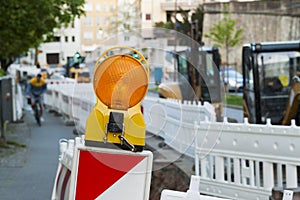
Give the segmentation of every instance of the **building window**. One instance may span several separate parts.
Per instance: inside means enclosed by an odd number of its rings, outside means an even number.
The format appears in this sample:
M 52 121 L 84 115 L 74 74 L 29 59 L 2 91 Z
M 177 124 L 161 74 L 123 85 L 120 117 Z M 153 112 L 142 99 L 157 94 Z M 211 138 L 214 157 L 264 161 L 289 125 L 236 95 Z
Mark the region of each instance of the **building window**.
M 102 40 L 103 32 L 104 31 L 98 31 L 96 35 L 96 39 L 98 40 Z
M 101 22 L 101 18 L 102 17 L 98 16 L 96 18 L 96 26 L 101 26 L 102 25 Z
M 117 20 L 116 16 L 111 16 L 110 20 L 111 18 L 111 23 L 116 23 L 117 21 Z
M 88 16 L 87 15 L 84 19 L 84 26 L 92 26 L 92 17 Z
M 109 24 L 109 17 L 105 17 L 104 20 L 104 26 L 108 26 Z
M 108 12 L 109 11 L 109 7 L 106 2 L 105 4 L 104 2 L 103 6 L 103 10 L 104 12 Z
M 146 20 L 151 20 L 151 14 L 146 14 L 145 17 Z
M 102 4 L 103 10 L 105 12 L 109 12 L 110 10 L 110 6 L 111 4 L 107 2 L 103 2 L 103 6 Z
M 103 38 L 106 39 L 108 39 L 109 35 L 108 36 L 108 32 L 104 32 L 103 34 Z
M 110 10 L 111 12 L 115 11 L 116 8 L 115 3 L 111 2 L 110 6 Z
M 101 3 L 99 2 L 97 3 L 96 4 L 95 8 L 96 10 L 97 11 L 101 11 Z
M 55 36 L 54 38 L 54 42 L 60 42 L 60 37 L 59 36 Z
M 84 10 L 87 11 L 92 11 L 93 9 L 93 7 L 91 3 L 86 3 L 84 6 Z
M 72 36 L 72 42 L 75 42 L 75 36 Z
M 85 41 L 92 41 L 93 39 L 93 32 L 91 31 L 84 31 L 83 37 Z
M 68 42 L 68 36 L 65 36 L 65 42 Z
M 48 64 L 58 64 L 59 62 L 59 54 L 57 53 L 47 53 L 46 55 L 46 59 Z

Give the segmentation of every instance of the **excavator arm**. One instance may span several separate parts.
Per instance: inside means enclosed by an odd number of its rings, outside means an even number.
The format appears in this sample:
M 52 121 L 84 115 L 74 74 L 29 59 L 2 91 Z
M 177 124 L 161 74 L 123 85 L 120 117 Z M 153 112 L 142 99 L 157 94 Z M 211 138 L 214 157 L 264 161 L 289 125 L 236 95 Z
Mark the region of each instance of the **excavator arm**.
M 298 75 L 293 78 L 294 82 L 292 86 L 291 90 L 289 94 L 289 101 L 287 104 L 285 113 L 283 118 L 282 125 L 289 125 L 291 124 L 291 120 L 296 118 L 298 113 L 299 113 L 300 95 L 300 74 L 296 74 Z

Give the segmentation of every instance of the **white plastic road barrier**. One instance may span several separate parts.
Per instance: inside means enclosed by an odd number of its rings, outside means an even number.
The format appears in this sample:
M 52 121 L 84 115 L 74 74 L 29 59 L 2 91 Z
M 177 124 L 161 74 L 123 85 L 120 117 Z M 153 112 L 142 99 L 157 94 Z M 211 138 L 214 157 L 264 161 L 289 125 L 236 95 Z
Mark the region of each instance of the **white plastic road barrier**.
M 163 138 L 166 144 L 182 154 L 195 158 L 196 173 L 201 177 L 200 193 L 228 198 L 241 199 L 269 199 L 273 187 L 281 187 L 286 184 L 286 187 L 291 188 L 298 187 L 298 182 L 300 163 L 299 151 L 300 137 L 300 127 L 295 125 L 293 120 L 291 126 L 284 126 L 272 125 L 270 119 L 266 125 L 253 124 L 249 124 L 245 117 L 244 123 L 228 123 L 225 117 L 224 122 L 215 122 L 214 108 L 209 104 L 199 105 L 192 102 L 186 102 L 182 103 L 174 100 L 146 97 L 142 103 L 144 110 L 144 116 L 148 131 Z M 85 122 L 89 113 L 95 102 L 95 98 L 89 94 L 93 92 L 92 85 L 85 85 L 77 84 L 75 88 L 75 96 L 72 96 L 72 115 L 79 128 L 83 133 L 85 129 Z M 67 94 L 59 89 L 50 88 L 49 90 L 58 92 L 58 96 L 53 96 L 52 105 L 54 108 L 59 99 L 59 93 Z M 198 124 L 195 131 L 195 122 Z M 61 108 L 55 108 L 58 110 L 65 110 Z
M 177 100 L 171 99 L 163 99 L 151 97 L 146 97 L 142 103 L 144 110 L 144 116 L 146 124 L 147 131 L 164 138 L 166 144 L 174 149 L 180 153 L 182 153 L 191 157 L 194 157 L 194 142 L 195 138 L 194 131 L 194 122 L 205 121 L 216 122 L 216 117 L 215 112 L 213 106 L 207 102 L 204 103 L 204 105 L 196 104 L 196 102 L 186 101 L 182 102 Z
M 71 170 L 66 167 L 66 166 L 59 163 L 57 174 L 55 181 L 55 188 L 53 188 L 52 199 L 52 200 L 56 200 L 60 199 L 61 200 L 65 199 L 65 200 L 69 199 L 69 191 Z
M 208 196 L 200 195 L 199 190 L 200 177 L 192 175 L 190 184 L 189 189 L 187 192 L 181 192 L 177 191 L 169 190 L 166 189 L 162 191 L 160 200 L 221 200 L 220 198 Z
M 89 83 L 78 83 L 80 84 L 75 84 L 74 91 L 71 104 L 72 104 L 72 113 L 73 119 L 75 122 L 77 131 L 80 133 L 84 133 L 85 131 L 86 121 L 96 102 L 96 97 L 93 89 L 93 85 Z
M 56 175 L 51 199 L 54 200 L 61 200 L 65 199 L 65 200 L 69 199 L 69 194 L 70 180 L 72 165 L 72 158 L 75 144 L 73 139 L 68 140 L 64 139 L 59 140 L 60 151 L 59 162 L 57 171 Z M 77 137 L 76 139 L 77 143 L 77 145 L 81 143 L 82 143 L 83 140 L 81 138 Z
M 58 112 L 62 114 L 66 114 L 66 116 L 71 116 L 71 111 L 70 109 L 66 111 L 67 110 L 69 106 L 63 100 L 67 101 L 72 98 L 76 81 L 74 79 L 66 78 L 64 79 L 58 79 L 60 80 L 52 79 L 47 79 L 47 88 L 48 88 L 46 93 L 44 96 L 44 101 L 47 106 L 51 110 Z M 61 97 L 65 94 L 65 98 Z
M 284 190 L 283 197 L 283 199 L 281 200 L 293 200 L 293 191 L 289 190 Z
M 113 149 L 90 147 L 85 146 L 83 138 L 78 137 L 74 140 L 60 141 L 60 148 L 62 152 L 60 157 L 59 164 L 52 194 L 52 200 L 65 199 L 88 200 L 98 199 L 97 200 L 120 199 L 120 197 L 125 200 L 149 200 L 153 156 L 150 151 L 145 151 L 136 153 L 119 149 Z
M 300 127 L 295 126 L 294 120 L 291 126 L 285 126 L 271 125 L 270 120 L 267 125 L 249 124 L 245 118 L 244 124 L 235 123 L 201 122 L 197 126 L 195 135 L 197 143 L 195 150 L 198 158 L 198 165 L 195 159 L 196 172 L 199 172 L 201 179 L 200 192 L 211 195 L 217 195 L 221 197 L 239 199 L 269 199 L 273 187 L 281 187 L 286 184 L 286 188 L 297 188 L 297 180 L 299 173 L 300 162 L 298 144 L 300 144 Z

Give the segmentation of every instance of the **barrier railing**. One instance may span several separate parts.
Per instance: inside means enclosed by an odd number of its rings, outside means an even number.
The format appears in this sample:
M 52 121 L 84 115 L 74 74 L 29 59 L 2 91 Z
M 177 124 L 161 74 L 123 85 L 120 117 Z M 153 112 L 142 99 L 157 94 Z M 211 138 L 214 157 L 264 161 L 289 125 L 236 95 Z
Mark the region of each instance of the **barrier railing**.
M 214 107 L 210 104 L 206 102 L 202 105 L 194 102 L 190 102 L 186 101 L 182 103 L 180 101 L 169 99 L 162 99 L 147 97 L 142 103 L 144 110 L 144 115 L 145 121 L 147 125 L 147 131 L 164 138 L 166 144 L 175 149 L 179 152 L 190 156 L 194 158 L 194 121 L 204 121 L 202 120 L 216 121 L 216 116 L 214 112 Z
M 265 125 L 261 125 L 249 124 L 246 118 L 244 123 L 228 123 L 225 118 L 224 122 L 216 122 L 213 107 L 207 103 L 200 105 L 193 102 L 186 102 L 182 103 L 174 100 L 146 97 L 142 103 L 144 110 L 144 116 L 147 127 L 147 131 L 164 138 L 166 144 L 181 153 L 195 158 L 195 164 L 196 175 L 201 176 L 200 192 L 206 194 L 223 197 L 237 199 L 269 199 L 273 187 L 286 187 L 291 188 L 298 187 L 300 167 L 299 147 L 300 141 L 300 128 L 293 123 L 291 126 L 278 126 L 272 125 L 270 121 Z M 69 96 L 71 93 L 70 88 L 58 86 L 49 87 L 49 94 L 46 95 L 48 104 L 59 112 L 64 112 L 75 120 L 77 128 L 84 132 L 85 128 L 85 122 L 91 110 L 95 103 L 94 95 L 91 84 L 74 84 L 74 89 L 73 96 Z M 58 97 L 64 103 L 58 104 Z M 70 98 L 72 102 L 72 109 L 70 109 Z M 57 96 L 52 94 L 57 92 Z M 67 96 L 69 101 L 66 100 Z
M 296 145 L 300 143 L 300 128 L 293 125 L 288 127 L 271 125 L 270 121 L 265 125 L 248 124 L 246 118 L 244 124 L 238 124 L 211 122 L 201 122 L 195 125 L 196 149 L 196 174 L 201 175 L 201 191 L 207 194 L 217 194 L 223 197 L 239 199 L 268 199 L 274 186 L 279 187 L 298 188 L 300 160 Z

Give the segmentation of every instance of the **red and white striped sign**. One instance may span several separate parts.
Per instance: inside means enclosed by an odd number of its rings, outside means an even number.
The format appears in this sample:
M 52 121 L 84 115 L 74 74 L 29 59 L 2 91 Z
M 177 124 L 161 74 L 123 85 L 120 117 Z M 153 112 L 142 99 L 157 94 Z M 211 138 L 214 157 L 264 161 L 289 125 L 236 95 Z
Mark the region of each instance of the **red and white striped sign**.
M 133 153 L 128 151 L 101 148 L 85 147 L 77 150 L 74 155 L 70 189 L 70 196 L 77 200 L 112 200 L 116 199 L 129 200 L 148 200 L 150 188 L 153 156 L 151 152 L 145 151 L 137 153 Z

